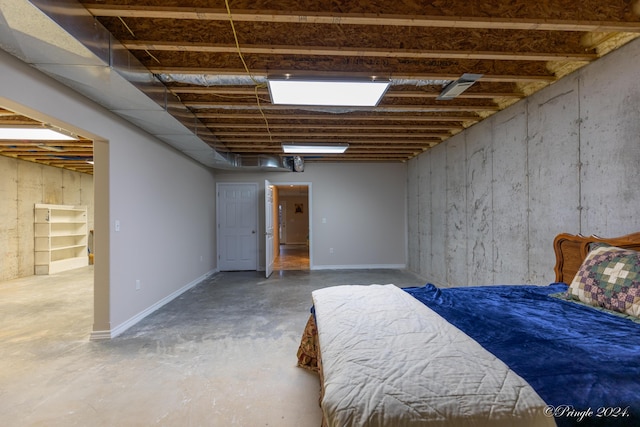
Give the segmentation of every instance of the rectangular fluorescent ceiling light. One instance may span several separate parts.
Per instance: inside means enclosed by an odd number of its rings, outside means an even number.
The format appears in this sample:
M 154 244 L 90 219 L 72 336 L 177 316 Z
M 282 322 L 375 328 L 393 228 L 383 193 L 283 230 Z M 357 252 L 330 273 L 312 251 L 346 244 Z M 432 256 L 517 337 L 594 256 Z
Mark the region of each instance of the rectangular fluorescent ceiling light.
M 289 144 L 282 144 L 282 148 L 284 153 L 291 154 L 340 154 L 344 153 L 347 149 L 349 145 L 347 144 L 299 144 L 291 143 Z
M 37 140 L 54 141 L 77 140 L 74 137 L 52 129 L 44 127 L 26 127 L 13 126 L 9 127 L 0 127 L 0 140 Z
M 390 84 L 389 80 L 328 80 L 296 79 L 269 79 L 268 83 L 272 104 L 296 105 L 335 106 L 357 106 L 364 107 L 377 105 Z

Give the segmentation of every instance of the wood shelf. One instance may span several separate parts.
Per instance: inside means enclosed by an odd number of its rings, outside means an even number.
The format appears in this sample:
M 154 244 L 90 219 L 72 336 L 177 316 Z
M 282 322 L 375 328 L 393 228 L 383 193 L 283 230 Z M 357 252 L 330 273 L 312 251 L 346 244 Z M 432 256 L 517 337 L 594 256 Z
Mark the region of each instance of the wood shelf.
M 36 204 L 34 210 L 35 262 L 35 275 L 41 275 L 54 274 L 62 271 L 85 266 L 89 264 L 88 249 L 87 208 L 83 206 L 77 206 L 42 204 Z

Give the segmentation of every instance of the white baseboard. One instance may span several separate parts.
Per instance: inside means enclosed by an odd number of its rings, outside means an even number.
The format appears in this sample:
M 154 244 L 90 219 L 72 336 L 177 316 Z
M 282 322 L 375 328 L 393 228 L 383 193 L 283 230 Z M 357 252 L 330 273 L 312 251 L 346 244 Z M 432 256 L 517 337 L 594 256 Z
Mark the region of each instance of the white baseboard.
M 90 335 L 90 340 L 93 341 L 103 340 L 107 340 L 112 338 L 111 334 L 111 330 L 104 330 L 100 331 L 92 331 Z
M 208 272 L 177 290 L 131 318 L 110 330 L 96 331 L 91 332 L 90 340 L 104 340 L 114 338 L 128 329 L 152 313 L 173 300 L 185 292 L 189 290 L 207 278 L 219 272 L 215 269 Z
M 377 264 L 375 265 L 314 265 L 310 270 L 339 270 L 352 269 L 356 270 L 361 269 L 406 269 L 406 264 Z

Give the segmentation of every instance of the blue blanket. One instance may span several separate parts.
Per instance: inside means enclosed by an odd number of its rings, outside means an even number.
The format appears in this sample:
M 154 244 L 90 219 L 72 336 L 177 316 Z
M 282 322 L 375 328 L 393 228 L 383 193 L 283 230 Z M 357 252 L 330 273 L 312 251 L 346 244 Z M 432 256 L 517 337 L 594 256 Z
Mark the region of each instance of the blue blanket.
M 404 289 L 463 331 L 504 362 L 528 382 L 548 405 L 559 426 L 640 426 L 640 324 L 578 303 L 555 298 L 551 294 L 567 291 L 567 284 L 557 283 L 547 286 L 486 286 L 440 289 L 430 284 L 417 288 Z

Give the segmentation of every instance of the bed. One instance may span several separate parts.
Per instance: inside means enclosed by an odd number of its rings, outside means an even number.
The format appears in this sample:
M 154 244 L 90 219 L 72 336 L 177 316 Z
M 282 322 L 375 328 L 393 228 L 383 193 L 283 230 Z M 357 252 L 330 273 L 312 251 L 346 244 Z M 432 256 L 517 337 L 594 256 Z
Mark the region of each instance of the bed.
M 312 311 L 304 331 L 298 352 L 298 366 L 318 372 L 320 377 L 320 404 L 323 415 L 322 425 L 330 427 L 369 426 L 640 426 L 640 251 L 640 232 L 612 239 L 560 233 L 554 240 L 556 281 L 548 285 L 512 285 L 440 288 L 430 284 L 420 287 L 403 289 L 393 285 L 349 285 L 324 288 L 312 292 Z

